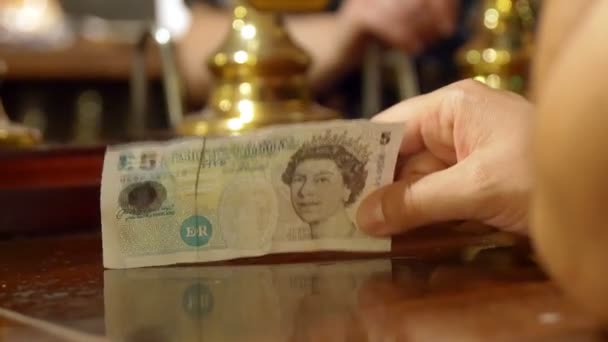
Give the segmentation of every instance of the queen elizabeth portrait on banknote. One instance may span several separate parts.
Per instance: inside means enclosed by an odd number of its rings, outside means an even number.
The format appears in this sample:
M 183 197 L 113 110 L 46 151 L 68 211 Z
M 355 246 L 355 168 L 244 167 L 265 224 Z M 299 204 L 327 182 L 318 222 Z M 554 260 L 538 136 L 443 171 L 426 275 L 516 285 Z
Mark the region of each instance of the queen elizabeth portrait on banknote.
M 290 187 L 292 206 L 298 217 L 308 225 L 306 232 L 295 234 L 301 238 L 348 238 L 359 234 L 355 225 L 345 209 L 355 203 L 365 186 L 367 175 L 366 165 L 370 154 L 365 146 L 360 143 L 359 139 L 349 138 L 346 133 L 336 134 L 328 130 L 322 135 L 313 137 L 310 141 L 303 144 L 291 157 L 282 175 L 282 181 Z

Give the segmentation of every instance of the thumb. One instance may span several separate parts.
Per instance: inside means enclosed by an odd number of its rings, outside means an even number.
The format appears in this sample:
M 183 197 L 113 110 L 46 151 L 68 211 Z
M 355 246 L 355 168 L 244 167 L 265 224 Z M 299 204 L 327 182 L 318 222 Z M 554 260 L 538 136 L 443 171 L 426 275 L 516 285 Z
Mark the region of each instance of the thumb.
M 471 181 L 468 163 L 462 162 L 451 167 L 428 175 L 412 183 L 401 181 L 396 182 L 379 189 L 368 196 L 359 207 L 357 214 L 357 221 L 360 228 L 368 234 L 382 236 L 404 232 L 416 227 L 437 222 L 462 219 L 470 219 L 475 213 L 475 206 L 477 194 Z

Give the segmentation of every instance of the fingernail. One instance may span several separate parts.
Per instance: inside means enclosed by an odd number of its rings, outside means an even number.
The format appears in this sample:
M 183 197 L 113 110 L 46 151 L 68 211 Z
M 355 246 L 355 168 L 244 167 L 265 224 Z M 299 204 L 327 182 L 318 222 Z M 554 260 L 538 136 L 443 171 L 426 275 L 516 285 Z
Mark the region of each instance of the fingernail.
M 387 228 L 383 211 L 382 206 L 380 201 L 367 201 L 363 202 L 358 212 L 358 220 L 360 228 L 365 232 L 371 235 L 383 235 L 387 230 Z

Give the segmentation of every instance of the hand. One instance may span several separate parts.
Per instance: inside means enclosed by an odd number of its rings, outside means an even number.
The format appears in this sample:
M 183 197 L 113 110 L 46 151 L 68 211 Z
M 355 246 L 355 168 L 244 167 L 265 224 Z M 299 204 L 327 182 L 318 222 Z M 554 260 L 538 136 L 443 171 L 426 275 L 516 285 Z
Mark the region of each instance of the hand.
M 535 137 L 535 190 L 532 204 L 531 227 L 530 233 L 541 263 L 563 290 L 608 324 L 608 276 L 605 271 L 608 254 L 608 235 L 605 230 L 608 225 L 608 212 L 605 207 L 606 198 L 608 161 L 606 157 L 606 148 L 608 141 L 606 134 L 608 99 L 605 92 L 608 87 L 608 46 L 599 43 L 608 30 L 608 2 L 592 0 L 576 1 L 555 0 L 547 2 L 541 26 L 536 76 L 537 111 Z M 569 33 L 564 38 L 558 34 L 563 31 Z
M 542 13 L 543 17 L 539 25 L 535 56 L 534 56 L 532 72 L 533 84 L 532 91 L 534 96 L 537 98 L 539 89 L 548 79 L 553 74 L 555 62 L 563 52 L 568 51 L 567 45 L 576 37 L 580 30 L 580 27 L 585 23 L 597 0 L 581 0 L 577 1 L 565 0 L 554 0 L 543 4 Z
M 439 38 L 451 35 L 455 29 L 459 3 L 458 0 L 349 0 L 343 5 L 338 14 L 339 30 L 342 34 L 345 48 L 356 46 L 369 35 L 374 36 L 390 46 L 399 48 L 411 53 L 419 52 L 426 46 Z
M 465 80 L 398 104 L 375 117 L 376 121 L 404 122 L 405 130 L 395 182 L 378 190 L 367 197 L 360 206 L 357 216 L 359 226 L 371 235 L 389 235 L 407 231 L 416 227 L 441 221 L 460 220 L 476 220 L 511 232 L 524 232 L 527 227 L 529 194 L 531 187 L 531 176 L 528 168 L 530 151 L 529 144 L 532 105 L 523 98 L 512 93 L 492 89 L 476 81 Z

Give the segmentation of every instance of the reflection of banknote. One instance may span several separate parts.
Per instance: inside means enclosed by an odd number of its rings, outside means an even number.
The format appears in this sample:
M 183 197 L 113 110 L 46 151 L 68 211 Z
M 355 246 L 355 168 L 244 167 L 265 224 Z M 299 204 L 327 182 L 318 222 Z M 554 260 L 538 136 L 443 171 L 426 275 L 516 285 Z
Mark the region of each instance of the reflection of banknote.
M 354 324 L 359 289 L 375 275 L 391 273 L 391 260 L 370 260 L 329 264 L 302 264 L 225 267 L 181 267 L 120 270 L 106 270 L 104 274 L 104 286 L 106 334 L 113 341 L 289 341 L 307 340 L 306 336 L 328 324 L 336 331 L 340 325 L 350 329 L 360 324 Z
M 386 251 L 390 249 L 390 240 L 371 238 L 360 232 L 354 222 L 354 213 L 365 194 L 391 181 L 403 132 L 402 124 L 384 124 L 361 121 L 339 121 L 276 127 L 245 136 L 216 139 L 190 138 L 164 143 L 142 143 L 108 148 L 105 159 L 101 195 L 104 265 L 109 268 L 122 268 L 220 260 L 273 253 L 327 250 L 358 251 Z

